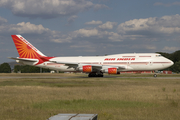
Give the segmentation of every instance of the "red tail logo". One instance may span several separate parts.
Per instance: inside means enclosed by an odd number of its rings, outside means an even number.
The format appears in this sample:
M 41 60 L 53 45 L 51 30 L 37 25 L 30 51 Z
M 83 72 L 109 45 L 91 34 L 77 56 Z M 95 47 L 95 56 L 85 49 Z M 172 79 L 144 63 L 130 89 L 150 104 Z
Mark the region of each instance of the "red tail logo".
M 54 57 L 47 57 L 37 49 L 30 43 L 20 35 L 11 35 L 17 50 L 19 54 L 19 57 L 22 58 L 34 59 L 38 59 L 40 61 L 35 65 L 40 64 L 46 61 L 50 61 L 48 60 Z
M 45 56 L 41 53 L 38 53 L 38 50 L 31 44 L 21 36 L 19 35 L 12 35 L 12 40 L 13 38 L 14 43 L 19 54 L 20 58 L 24 58 L 37 59 L 41 56 Z

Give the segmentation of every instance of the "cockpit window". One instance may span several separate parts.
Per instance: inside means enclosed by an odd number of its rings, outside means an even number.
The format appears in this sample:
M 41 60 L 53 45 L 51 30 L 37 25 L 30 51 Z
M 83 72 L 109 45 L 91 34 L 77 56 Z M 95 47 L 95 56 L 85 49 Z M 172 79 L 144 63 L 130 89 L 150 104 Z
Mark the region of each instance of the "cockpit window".
M 156 55 L 156 57 L 162 57 L 162 55 Z

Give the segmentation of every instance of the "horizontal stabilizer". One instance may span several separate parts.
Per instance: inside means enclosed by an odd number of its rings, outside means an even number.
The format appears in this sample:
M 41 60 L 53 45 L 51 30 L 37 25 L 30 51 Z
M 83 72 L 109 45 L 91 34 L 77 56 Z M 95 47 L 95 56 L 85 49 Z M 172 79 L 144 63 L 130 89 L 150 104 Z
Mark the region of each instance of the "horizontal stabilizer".
M 37 59 L 33 59 L 21 58 L 7 57 L 10 59 L 18 60 L 26 62 L 38 62 L 38 60 Z

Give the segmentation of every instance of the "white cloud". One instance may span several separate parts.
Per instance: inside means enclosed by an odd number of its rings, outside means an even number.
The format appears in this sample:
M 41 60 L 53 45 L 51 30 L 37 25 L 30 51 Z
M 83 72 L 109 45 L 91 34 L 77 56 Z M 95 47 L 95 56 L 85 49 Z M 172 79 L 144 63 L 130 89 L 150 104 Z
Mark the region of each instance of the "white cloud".
M 66 43 L 64 42 L 68 43 L 71 43 L 72 42 L 72 38 L 70 36 L 62 35 L 58 35 L 57 37 L 53 37 L 49 40 L 56 43 Z
M 60 36 L 61 39 L 59 39 L 61 42 L 63 37 L 63 42 L 64 41 L 72 41 L 77 40 L 81 41 L 86 40 L 92 40 L 105 41 L 115 41 L 136 41 L 140 43 L 140 41 L 165 41 L 174 40 L 172 41 L 178 40 L 179 42 L 180 34 L 180 15 L 176 15 L 168 16 L 164 16 L 160 18 L 154 17 L 152 17 L 144 19 L 136 19 L 127 21 L 118 25 L 117 30 L 118 31 L 113 31 L 112 29 L 116 27 L 117 23 L 108 21 L 106 23 L 102 24 L 102 21 L 93 21 L 84 23 L 86 24 L 95 24 L 97 25 L 101 23 L 102 25 L 92 28 L 84 28 L 73 31 L 67 34 L 66 34 L 62 37 Z M 143 47 L 149 50 L 154 50 L 158 49 L 154 46 L 147 46 Z M 57 39 L 55 42 L 59 42 Z M 171 39 L 172 37 L 173 35 L 173 39 Z
M 117 33 L 113 32 L 106 31 L 101 29 L 95 28 L 88 29 L 82 28 L 83 29 L 76 30 L 67 34 L 66 34 L 62 36 L 61 35 L 59 40 L 54 40 L 54 42 L 58 42 L 56 43 L 63 41 L 61 40 L 66 41 L 75 41 L 73 40 L 84 41 L 86 39 L 94 41 L 95 40 L 97 41 L 98 39 L 99 42 L 103 40 L 104 41 L 122 41 L 123 37 Z
M 100 32 L 96 29 L 80 29 L 75 31 L 72 33 L 76 36 L 79 35 L 77 36 L 84 37 L 97 36 L 99 33 Z
M 17 15 L 17 16 L 33 18 L 51 18 L 67 16 L 72 16 L 84 11 L 88 10 L 94 7 L 97 8 L 103 8 L 106 6 L 104 5 L 98 4 L 94 4 L 90 1 L 86 0 L 0 0 L 0 7 L 5 7 L 11 10 L 13 14 Z M 95 7 L 98 6 L 100 7 Z
M 175 47 L 163 47 L 170 42 L 174 41 L 180 38 L 180 15 L 176 15 L 168 16 L 164 16 L 160 18 L 154 17 L 155 18 L 138 19 L 130 20 L 118 25 L 116 30 L 112 28 L 116 28 L 117 23 L 108 21 L 103 24 L 102 21 L 95 21 L 93 20 L 84 24 L 95 25 L 97 26 L 93 28 L 91 27 L 78 29 L 67 33 L 63 34 L 59 31 L 54 31 L 44 27 L 43 25 L 36 25 L 29 22 L 23 22 L 16 24 L 4 24 L 0 25 L 0 37 L 6 34 L 27 34 L 32 36 L 36 36 L 35 40 L 40 39 L 44 41 L 52 41 L 51 44 L 56 46 L 61 44 L 55 44 L 58 43 L 62 43 L 70 47 L 70 49 L 83 50 L 88 50 L 84 52 L 95 52 L 99 50 L 105 51 L 108 53 L 111 51 L 106 50 L 106 46 L 110 44 L 113 45 L 108 48 L 112 50 L 118 49 L 122 49 L 121 53 L 122 52 L 128 52 L 125 50 L 136 52 L 140 52 L 143 50 L 145 52 L 149 51 L 154 52 L 162 50 L 169 51 L 173 52 L 179 48 Z M 157 44 L 153 43 L 154 40 Z M 161 42 L 159 41 L 163 41 L 163 45 Z M 121 41 L 121 44 L 117 43 Z M 128 47 L 130 49 L 125 49 Z M 92 45 L 89 47 L 87 46 Z
M 11 25 L 11 27 L 7 30 L 10 32 L 16 32 L 20 34 L 29 33 L 30 33 L 33 34 L 31 33 L 41 34 L 45 32 L 51 31 L 47 28 L 45 28 L 41 25 L 39 25 L 31 24 L 30 22 L 24 23 L 26 22 L 20 22 L 22 23 L 18 23 L 17 25 Z
M 114 41 L 123 41 L 123 37 L 117 33 L 111 32 L 110 31 L 108 39 Z
M 170 36 L 178 33 L 179 35 L 180 31 L 180 15 L 178 14 L 170 16 L 164 16 L 160 18 L 154 17 L 153 19 L 152 17 L 144 19 L 136 19 L 128 21 L 125 22 L 120 24 L 117 29 L 118 31 L 118 33 L 128 35 L 141 35 L 147 37 L 156 37 L 156 38 L 160 36 Z
M 91 22 L 87 22 L 84 24 L 91 25 L 95 25 L 102 24 L 102 21 L 96 21 L 92 20 Z
M 86 38 L 99 39 L 103 39 L 105 42 L 105 40 L 114 41 L 122 41 L 122 36 L 117 33 L 105 31 L 102 31 L 96 28 L 92 28 L 94 29 L 80 29 L 73 32 L 69 35 L 73 38 L 80 38 L 78 37 L 82 38 Z
M 0 37 L 6 36 L 5 35 L 5 34 L 9 35 L 14 34 L 23 34 L 21 35 L 26 34 L 33 36 L 31 37 L 36 36 L 37 36 L 39 37 L 34 39 L 40 39 L 44 41 L 51 41 L 60 43 L 67 42 L 71 42 L 72 40 L 72 38 L 71 38 L 66 35 L 61 34 L 61 32 L 59 31 L 54 31 L 47 28 L 46 28 L 40 24 L 41 25 L 36 25 L 29 22 L 25 23 L 26 22 L 23 22 L 15 24 L 0 25 Z
M 170 47 L 166 46 L 162 49 L 165 51 L 172 52 L 176 51 L 180 49 L 180 47 Z
M 105 23 L 102 25 L 97 26 L 102 29 L 113 29 L 114 26 L 118 24 L 115 22 L 111 22 L 109 21 Z

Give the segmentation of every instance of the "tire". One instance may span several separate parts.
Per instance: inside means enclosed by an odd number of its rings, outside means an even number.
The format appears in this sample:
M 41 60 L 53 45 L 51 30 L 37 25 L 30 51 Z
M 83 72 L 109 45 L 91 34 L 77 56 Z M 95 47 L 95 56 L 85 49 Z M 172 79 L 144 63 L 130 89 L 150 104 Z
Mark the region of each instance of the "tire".
M 157 74 L 156 74 L 153 75 L 155 79 L 157 76 Z
M 88 77 L 103 77 L 103 74 L 99 74 L 91 72 L 91 73 L 88 74 Z

